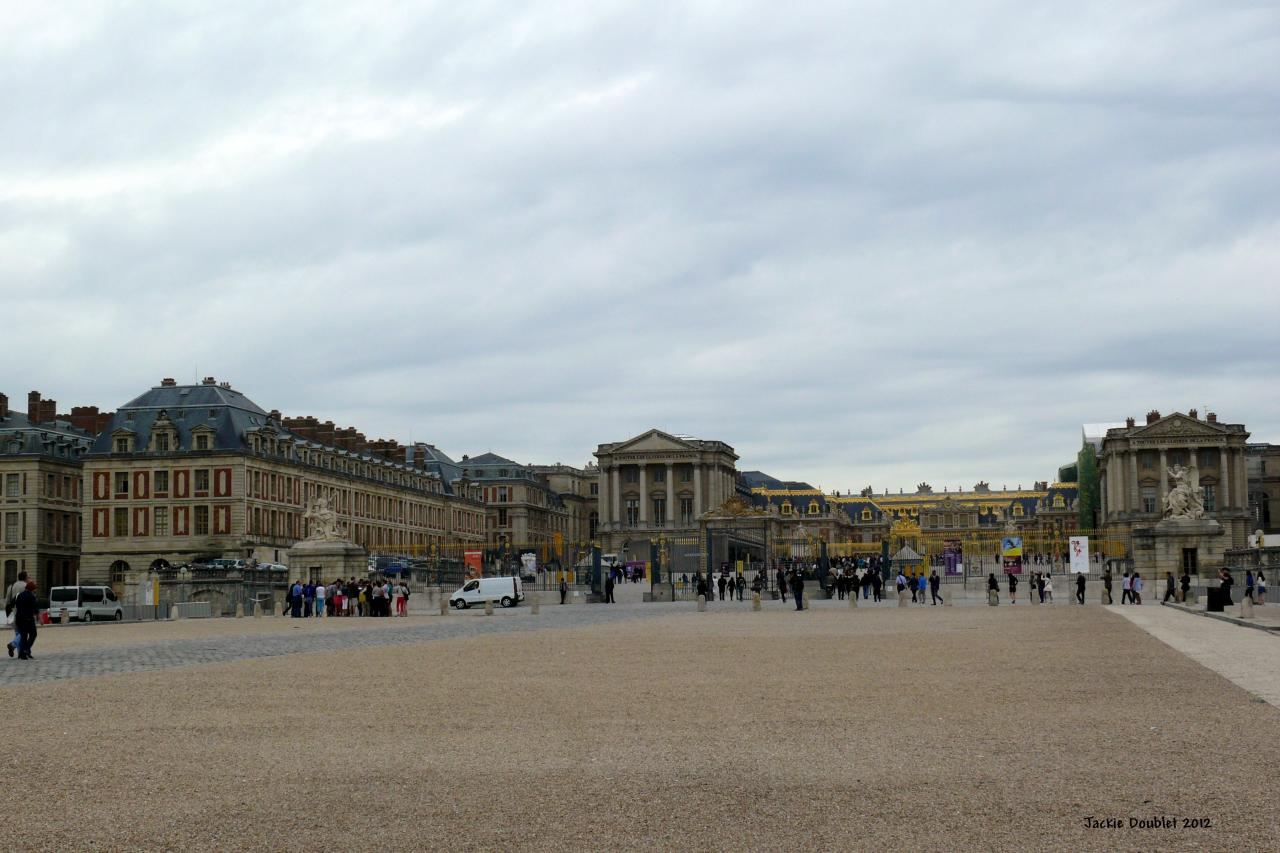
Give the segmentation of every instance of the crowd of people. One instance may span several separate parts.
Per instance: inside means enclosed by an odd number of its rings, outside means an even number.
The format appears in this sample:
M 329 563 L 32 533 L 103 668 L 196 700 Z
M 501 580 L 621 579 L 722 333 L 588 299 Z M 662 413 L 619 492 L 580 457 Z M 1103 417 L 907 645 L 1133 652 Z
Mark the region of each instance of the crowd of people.
M 365 616 L 384 617 L 408 615 L 408 602 L 411 592 L 408 581 L 394 580 L 358 580 L 353 577 L 348 580 L 338 579 L 329 584 L 295 581 L 286 592 L 283 614 L 296 618 L 307 618 L 349 616 Z

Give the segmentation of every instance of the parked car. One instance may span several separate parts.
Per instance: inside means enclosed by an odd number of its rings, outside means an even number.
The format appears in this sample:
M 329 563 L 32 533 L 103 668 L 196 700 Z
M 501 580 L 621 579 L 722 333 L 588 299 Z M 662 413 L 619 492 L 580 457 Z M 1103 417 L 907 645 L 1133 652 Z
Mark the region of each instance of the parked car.
M 123 615 L 120 603 L 113 589 L 108 586 L 61 586 L 50 589 L 49 617 L 52 622 L 60 620 L 62 613 L 66 612 L 70 619 L 87 622 L 97 619 L 108 619 L 121 620 Z
M 524 597 L 520 577 L 487 577 L 469 580 L 450 596 L 451 605 L 457 609 L 466 609 L 475 604 L 482 604 L 486 601 L 496 601 L 503 607 L 511 607 L 517 605 Z

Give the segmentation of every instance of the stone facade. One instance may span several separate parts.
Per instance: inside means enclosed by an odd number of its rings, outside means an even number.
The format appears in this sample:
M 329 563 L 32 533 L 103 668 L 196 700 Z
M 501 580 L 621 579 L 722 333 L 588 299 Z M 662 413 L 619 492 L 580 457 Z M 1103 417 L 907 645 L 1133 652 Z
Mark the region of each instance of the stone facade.
M 1143 574 L 1171 571 L 1178 575 L 1184 566 L 1205 574 L 1222 565 L 1224 549 L 1243 547 L 1249 530 L 1245 449 L 1248 433 L 1242 424 L 1222 424 L 1212 412 L 1203 420 L 1193 411 L 1164 416 L 1153 410 L 1140 426 L 1130 417 L 1122 427 L 1108 429 L 1099 454 L 1101 513 L 1105 530 L 1112 535 L 1130 539 L 1135 569 Z M 1177 465 L 1189 469 L 1190 486 L 1200 494 L 1204 507 L 1204 521 L 1216 524 L 1166 523 L 1166 506 L 1171 490 L 1171 472 Z
M 438 473 L 406 460 L 403 447 L 378 452 L 344 437 L 344 447 L 324 443 L 284 428 L 278 412 L 266 412 L 227 384 L 207 379 L 199 385 L 180 386 L 169 379 L 122 407 L 85 457 L 82 578 L 117 583 L 130 573 L 208 558 L 254 558 L 261 562 L 282 563 L 290 547 L 309 534 L 304 510 L 315 497 L 328 497 L 337 513 L 345 536 L 370 552 L 423 555 L 452 546 L 484 541 L 484 510 L 479 486 L 462 479 L 446 483 Z
M 1258 443 L 1246 445 L 1245 455 L 1249 510 L 1250 518 L 1249 527 L 1251 531 L 1262 530 L 1266 533 L 1280 534 L 1280 445 Z
M 557 492 L 530 466 L 525 466 L 490 452 L 474 457 L 464 456 L 460 462 L 467 477 L 480 485 L 486 508 L 486 543 L 518 552 L 529 548 L 537 554 L 540 561 L 549 559 L 559 540 L 561 544 L 569 537 L 572 521 L 571 514 Z
M 737 493 L 737 455 L 729 444 L 676 436 L 654 429 L 626 441 L 599 445 L 595 454 L 599 465 L 599 541 L 604 551 L 647 559 L 649 542 L 664 538 L 698 537 L 698 519 L 704 513 L 719 507 Z
M 569 513 L 569 527 L 566 539 L 578 549 L 586 549 L 597 538 L 599 523 L 599 469 L 593 462 L 582 468 L 558 464 L 531 466 L 531 470 L 543 478 L 549 487 L 557 494 Z
M 42 400 L 39 392 L 31 392 L 27 416 L 9 409 L 7 396 L 0 393 L 0 568 L 6 589 L 22 570 L 37 582 L 44 596 L 51 586 L 74 584 L 80 568 L 82 459 L 92 442 L 92 434 L 73 425 L 65 415 L 56 415 L 56 402 Z

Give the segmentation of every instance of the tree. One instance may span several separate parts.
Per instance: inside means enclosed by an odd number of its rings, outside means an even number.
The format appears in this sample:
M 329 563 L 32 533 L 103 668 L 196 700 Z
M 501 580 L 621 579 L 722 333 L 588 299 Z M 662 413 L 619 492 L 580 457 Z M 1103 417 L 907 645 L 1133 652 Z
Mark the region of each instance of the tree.
M 1077 457 L 1078 479 L 1078 494 L 1077 499 L 1078 521 L 1081 529 L 1093 529 L 1097 527 L 1097 515 L 1100 508 L 1100 476 L 1097 463 L 1096 451 L 1090 442 L 1085 441 Z

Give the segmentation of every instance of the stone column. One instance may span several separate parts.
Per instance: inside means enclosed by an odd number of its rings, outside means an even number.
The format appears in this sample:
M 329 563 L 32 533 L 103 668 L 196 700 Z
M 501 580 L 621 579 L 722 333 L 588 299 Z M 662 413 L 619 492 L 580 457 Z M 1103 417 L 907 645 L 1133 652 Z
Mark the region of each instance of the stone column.
M 703 511 L 703 502 L 702 468 L 701 464 L 695 462 L 692 466 L 693 477 L 694 501 L 694 511 L 695 517 L 701 515 Z
M 670 528 L 674 527 L 676 508 L 674 504 L 675 499 L 674 494 L 674 462 L 668 462 L 666 466 L 666 510 L 665 527 Z
M 1232 498 L 1230 488 L 1230 476 L 1229 472 L 1230 462 L 1230 453 L 1228 447 L 1224 446 L 1220 449 L 1219 462 L 1220 471 L 1219 498 L 1219 513 L 1227 510 L 1232 504 Z
M 1248 506 L 1247 489 L 1247 482 L 1245 474 L 1244 449 L 1240 448 L 1237 456 L 1239 460 L 1239 464 L 1235 471 L 1235 481 L 1237 488 L 1237 500 L 1236 507 L 1242 510 L 1246 510 Z
M 1163 514 L 1164 503 L 1168 490 L 1168 474 L 1166 453 L 1166 449 L 1161 446 L 1159 459 L 1160 471 L 1160 476 L 1157 506 L 1157 511 Z
M 624 511 L 621 500 L 621 492 L 620 483 L 621 479 L 620 466 L 615 465 L 610 468 L 611 494 L 611 508 L 610 522 L 612 531 L 619 529 L 624 516 Z
M 1199 490 L 1199 474 L 1197 453 L 1195 447 L 1189 450 L 1190 474 L 1190 482 L 1193 489 Z
M 1139 511 L 1141 507 L 1141 493 L 1138 481 L 1137 454 L 1132 448 L 1127 451 L 1129 467 L 1127 487 L 1128 496 L 1126 502 L 1126 508 L 1131 511 Z
M 648 519 L 647 505 L 649 500 L 647 489 L 646 477 L 646 465 L 642 463 L 638 465 L 639 501 L 638 505 L 639 509 L 639 518 L 640 526 L 645 526 Z

